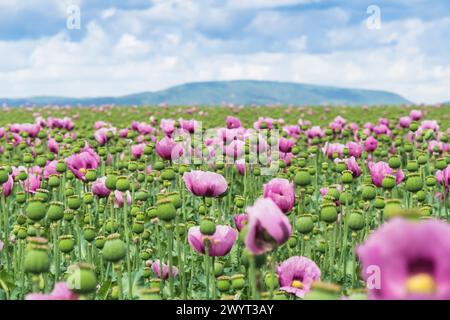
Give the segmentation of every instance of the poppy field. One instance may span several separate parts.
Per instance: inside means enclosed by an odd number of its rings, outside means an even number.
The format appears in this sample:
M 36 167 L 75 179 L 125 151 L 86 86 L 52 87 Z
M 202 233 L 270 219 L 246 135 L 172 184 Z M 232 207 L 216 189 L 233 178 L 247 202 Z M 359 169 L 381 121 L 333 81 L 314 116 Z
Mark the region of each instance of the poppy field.
M 397 299 L 450 299 L 450 223 L 450 106 L 304 107 L 248 107 L 228 106 L 206 107 L 161 107 L 121 107 L 117 106 L 0 108 L 0 300 L 73 300 L 84 299 L 107 300 L 213 299 L 222 300 L 273 299 L 296 300 Z

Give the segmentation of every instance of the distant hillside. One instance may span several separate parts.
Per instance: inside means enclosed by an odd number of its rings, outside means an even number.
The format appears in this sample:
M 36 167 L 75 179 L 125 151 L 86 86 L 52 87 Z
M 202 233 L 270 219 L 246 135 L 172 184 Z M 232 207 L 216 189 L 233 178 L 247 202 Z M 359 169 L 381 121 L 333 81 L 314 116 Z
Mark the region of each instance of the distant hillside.
M 56 97 L 37 97 L 14 99 L 0 99 L 0 104 L 5 103 L 12 106 L 17 106 L 29 104 L 36 105 L 58 104 L 85 105 L 113 104 L 120 105 L 157 105 L 163 103 L 171 105 L 219 105 L 223 103 L 228 103 L 249 105 L 254 104 L 263 105 L 280 103 L 285 104 L 303 105 L 342 104 L 356 105 L 365 104 L 371 105 L 408 103 L 409 101 L 397 94 L 385 91 L 340 88 L 334 87 L 282 82 L 237 80 L 237 81 L 202 82 L 185 84 L 154 92 L 146 92 L 117 97 L 74 98 Z

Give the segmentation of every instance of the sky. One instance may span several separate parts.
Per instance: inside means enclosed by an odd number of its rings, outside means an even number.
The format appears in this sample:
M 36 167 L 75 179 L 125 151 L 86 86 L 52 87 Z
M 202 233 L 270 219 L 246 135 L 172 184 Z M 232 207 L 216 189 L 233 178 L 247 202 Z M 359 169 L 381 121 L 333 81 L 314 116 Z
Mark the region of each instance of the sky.
M 43 95 L 81 97 L 104 96 L 116 96 L 139 92 L 161 90 L 177 84 L 198 81 L 247 79 L 285 81 L 344 87 L 386 90 L 398 93 L 415 103 L 436 103 L 450 100 L 450 0 L 360 0 L 356 1 L 338 0 L 101 0 L 0 0 L 0 97 L 25 97 Z

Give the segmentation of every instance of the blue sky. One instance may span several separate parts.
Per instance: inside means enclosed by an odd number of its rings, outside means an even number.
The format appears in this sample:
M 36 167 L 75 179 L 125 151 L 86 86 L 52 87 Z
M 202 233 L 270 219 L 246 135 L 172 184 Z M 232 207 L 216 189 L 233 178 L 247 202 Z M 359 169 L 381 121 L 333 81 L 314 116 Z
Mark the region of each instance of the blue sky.
M 336 86 L 387 90 L 396 92 L 415 102 L 435 103 L 450 100 L 450 2 L 445 0 L 339 1 L 335 0 L 65 0 L 0 0 L 0 97 L 19 97 L 37 95 L 90 96 L 118 95 L 163 89 L 173 85 L 194 81 L 246 79 L 289 81 Z M 71 5 L 78 5 L 81 13 L 81 29 L 71 30 L 66 28 L 67 8 Z M 379 6 L 381 22 L 379 29 L 369 29 L 366 22 L 369 15 L 366 11 L 369 5 Z

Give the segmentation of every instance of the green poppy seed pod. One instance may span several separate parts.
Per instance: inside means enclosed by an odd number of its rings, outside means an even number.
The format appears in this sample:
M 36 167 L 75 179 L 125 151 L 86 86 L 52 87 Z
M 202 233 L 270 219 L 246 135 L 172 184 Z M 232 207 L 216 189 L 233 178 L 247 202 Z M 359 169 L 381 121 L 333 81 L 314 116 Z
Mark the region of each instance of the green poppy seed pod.
M 108 173 L 106 177 L 105 184 L 105 185 L 110 191 L 114 191 L 116 188 L 117 179 L 117 175 L 114 173 Z
M 152 273 L 152 271 L 150 267 L 144 267 L 143 270 L 143 277 L 147 279 L 151 277 Z
M 376 196 L 376 189 L 374 185 L 372 184 L 367 184 L 363 186 L 361 195 L 363 200 L 368 201 L 373 200 Z
M 416 193 L 417 199 L 420 202 L 422 202 L 426 200 L 427 193 L 424 190 L 420 190 Z
M 142 221 L 134 221 L 132 225 L 132 232 L 139 234 L 143 233 L 144 229 L 144 222 Z
M 56 170 L 58 173 L 62 173 L 66 172 L 67 168 L 67 166 L 65 162 L 63 161 L 65 160 L 62 160 L 58 161 L 58 162 L 56 166 Z
M 420 214 L 424 216 L 430 216 L 432 212 L 432 207 L 428 205 L 426 205 L 422 207 L 418 210 L 420 210 Z
M 440 158 L 436 160 L 435 164 L 435 168 L 439 170 L 442 170 L 446 168 L 447 166 L 447 162 L 445 158 Z
M 172 202 L 176 209 L 178 209 L 182 207 L 182 202 L 180 194 L 177 192 L 172 192 L 168 194 L 167 193 L 167 198 Z
M 421 154 L 417 157 L 417 161 L 419 165 L 423 165 L 427 163 L 428 161 L 428 157 L 426 155 L 422 154 Z
M 65 209 L 64 211 L 64 215 L 63 217 L 65 221 L 69 222 L 73 220 L 75 213 L 72 209 Z
M 342 296 L 341 291 L 341 287 L 337 285 L 329 283 L 315 282 L 314 281 L 311 287 L 311 291 L 304 297 L 304 300 L 339 300 Z
M 69 196 L 67 200 L 68 207 L 73 210 L 76 210 L 81 207 L 82 203 L 82 199 L 77 195 L 71 195 L 73 196 Z
M 20 204 L 22 204 L 26 202 L 26 194 L 23 192 L 17 192 L 16 195 L 16 202 Z
M 165 168 L 165 166 L 163 162 L 159 161 L 155 162 L 155 163 L 153 167 L 155 170 L 160 171 Z
M 66 197 L 69 197 L 74 195 L 74 191 L 73 188 L 69 187 L 67 188 L 66 188 L 64 192 Z
M 230 289 L 231 285 L 230 277 L 228 276 L 219 276 L 217 279 L 216 288 L 221 292 L 226 292 Z
M 216 229 L 216 225 L 214 221 L 210 218 L 206 217 L 205 219 L 204 217 L 200 223 L 200 232 L 204 235 L 212 235 L 215 233 Z
M 235 290 L 241 290 L 244 288 L 245 284 L 245 276 L 242 274 L 236 274 L 230 277 L 231 283 L 231 288 Z
M 411 121 L 409 128 L 412 132 L 413 132 L 417 131 L 419 127 L 419 123 L 416 121 Z
M 103 236 L 97 236 L 95 239 L 95 244 L 96 248 L 101 249 L 103 249 L 104 245 L 106 241 L 106 238 Z
M 245 205 L 245 198 L 241 196 L 237 195 L 234 200 L 235 206 L 238 208 L 243 208 Z
M 140 252 L 140 256 L 141 260 L 147 261 L 146 260 L 150 259 L 152 251 L 150 250 L 152 249 L 146 248 L 148 249 L 144 249 Z
M 161 282 L 164 280 L 157 278 L 151 278 L 149 282 L 150 288 L 160 288 L 161 286 Z
M 23 162 L 27 164 L 30 164 L 34 162 L 33 156 L 31 154 L 27 153 L 23 155 Z
M 145 155 L 151 155 L 153 152 L 153 147 L 151 145 L 147 145 L 144 147 L 144 151 L 143 151 Z
M 409 160 L 406 167 L 409 172 L 414 172 L 418 171 L 419 167 L 418 162 L 414 160 L 410 160 L 410 162 Z
M 311 185 L 311 176 L 308 171 L 307 169 L 301 168 L 296 174 L 294 178 L 294 181 L 296 185 L 304 187 L 309 185 L 310 183 Z
M 155 207 L 151 207 L 147 209 L 146 214 L 149 219 L 152 219 L 157 217 L 158 213 L 157 208 Z
M 295 248 L 297 246 L 298 236 L 297 238 L 296 234 L 292 234 L 289 238 L 287 242 L 288 246 L 291 248 Z
M 405 152 L 409 153 L 412 152 L 413 147 L 411 143 L 407 142 L 405 142 L 404 147 Z
M 27 235 L 31 237 L 35 237 L 37 233 L 36 229 L 33 225 L 29 225 L 27 229 Z
M 96 180 L 97 178 L 97 173 L 96 169 L 88 169 L 85 175 L 85 180 L 89 182 L 92 182 Z
M 129 162 L 127 167 L 130 172 L 135 172 L 138 168 L 138 166 L 136 162 L 135 161 L 131 161 Z
M 28 176 L 27 172 L 23 171 L 20 171 L 18 175 L 19 176 L 17 176 L 20 181 L 25 181 L 28 177 Z
M 83 203 L 87 205 L 93 204 L 94 200 L 94 196 L 92 192 L 87 192 L 83 194 Z
M 340 162 L 336 163 L 335 168 L 336 172 L 341 173 L 346 170 L 347 170 L 347 165 L 342 161 L 338 161 Z
M 374 202 L 374 207 L 378 209 L 383 209 L 385 206 L 385 202 L 383 198 L 381 197 L 376 197 L 375 201 Z
M 48 184 L 51 188 L 57 188 L 60 184 L 60 180 L 59 175 L 55 174 L 51 174 L 49 177 Z
M 222 262 L 218 261 L 217 260 L 214 264 L 214 273 L 215 277 L 218 277 L 222 275 L 224 271 L 224 264 Z
M 119 178 L 118 176 L 115 187 L 118 191 L 125 192 L 130 189 L 130 183 L 128 177 L 124 176 L 120 176 Z
M 136 200 L 141 201 L 146 201 L 148 199 L 149 195 L 148 191 L 146 190 L 140 189 L 142 190 L 137 191 L 135 194 L 135 196 Z
M 64 216 L 64 206 L 62 202 L 55 201 L 51 201 L 47 213 L 48 220 L 55 221 L 61 220 Z
M 398 169 L 401 165 L 401 160 L 399 156 L 397 155 L 393 155 L 395 156 L 391 156 L 388 161 L 389 167 L 391 167 L 393 169 Z
M 325 253 L 328 246 L 327 241 L 323 239 L 319 239 L 316 243 L 316 250 L 321 253 Z
M 340 196 L 340 194 L 338 190 L 336 185 L 331 185 L 328 190 L 326 195 L 332 197 L 333 199 L 334 200 L 338 200 Z
M 164 221 L 168 222 L 172 220 L 176 217 L 176 209 L 171 200 L 169 199 L 162 199 L 157 202 L 157 208 L 158 218 Z
M 161 178 L 164 180 L 171 181 L 176 178 L 174 177 L 176 176 L 175 172 L 172 167 L 167 167 L 169 168 L 165 168 L 161 173 Z
M 59 242 L 58 246 L 60 251 L 64 253 L 69 253 L 73 250 L 75 243 L 74 239 L 72 235 L 63 235 L 59 237 Z
M 36 159 L 36 163 L 40 168 L 45 167 L 47 160 L 45 156 L 38 156 Z
M 45 203 L 49 200 L 49 191 L 47 189 L 43 189 L 39 188 L 40 189 L 37 189 L 35 193 L 34 198 L 39 200 Z
M 109 235 L 106 241 L 102 250 L 102 253 L 105 260 L 111 262 L 117 262 L 123 259 L 126 255 L 127 249 L 125 243 L 120 239 L 120 235 L 118 233 L 114 233 L 114 234 Z
M 412 173 L 407 175 L 406 185 L 406 189 L 411 192 L 417 192 L 422 189 L 424 184 L 420 174 L 418 173 Z
M 330 202 L 331 203 L 328 203 L 322 204 L 321 209 L 321 213 L 320 211 L 321 216 L 321 220 L 327 223 L 334 223 L 337 219 L 338 213 L 337 215 L 337 210 L 335 206 L 335 204 Z
M 389 190 L 395 187 L 396 185 L 396 178 L 394 175 L 386 174 L 383 179 L 382 182 L 382 187 Z
M 437 184 L 437 180 L 435 176 L 427 176 L 426 179 L 426 185 L 429 187 L 433 187 Z
M 355 210 L 349 215 L 348 222 L 348 227 L 353 231 L 358 231 L 363 229 L 365 224 L 365 221 L 363 215 L 361 211 L 357 211 Z
M 342 183 L 347 184 L 351 184 L 353 181 L 353 176 L 352 172 L 348 170 L 343 170 L 342 173 L 341 179 Z
M 91 242 L 95 239 L 96 235 L 95 228 L 92 226 L 88 225 L 83 228 L 83 236 L 86 241 Z
M 311 233 L 314 228 L 314 222 L 312 216 L 313 215 L 307 214 L 301 216 L 297 219 L 296 226 L 297 231 L 301 233 L 302 234 L 307 234 Z
M 351 192 L 347 191 L 340 193 L 339 201 L 344 205 L 349 205 L 353 204 L 353 197 Z
M 79 263 L 81 264 L 73 265 L 69 266 L 68 271 L 69 269 L 69 275 L 67 279 L 66 284 L 69 290 L 79 294 L 87 294 L 92 293 L 96 291 L 97 283 L 97 278 L 94 271 L 94 267 L 88 264 L 84 263 Z
M 24 226 L 20 226 L 17 233 L 17 237 L 22 240 L 26 238 L 28 236 L 27 231 L 27 230 Z
M 25 210 L 26 214 L 28 218 L 34 221 L 38 221 L 44 218 L 46 215 L 47 210 L 45 205 L 39 200 L 35 199 L 31 199 L 28 203 L 28 204 Z
M 48 254 L 48 239 L 36 237 L 28 238 L 28 247 L 25 255 L 24 268 L 25 272 L 29 273 L 38 274 L 45 273 L 49 271 L 50 265 L 50 260 Z
M 385 206 L 384 208 L 383 215 L 385 219 L 389 219 L 395 216 L 401 215 L 402 211 L 401 202 L 401 200 L 397 199 L 388 199 L 386 200 L 385 201 Z
M 105 225 L 105 230 L 109 233 L 113 233 L 117 231 L 119 227 L 119 223 L 115 221 L 111 220 L 108 220 Z
M 274 289 L 278 289 L 279 287 L 279 278 L 278 274 L 274 273 L 276 274 L 272 275 L 271 272 L 267 272 L 264 277 L 264 284 L 266 289 L 269 290 Z
M 140 299 L 143 300 L 151 301 L 152 300 L 162 300 L 160 292 L 160 288 L 158 283 L 158 286 L 147 288 L 141 289 L 140 292 Z M 156 279 L 152 279 L 150 280 L 154 280 Z

